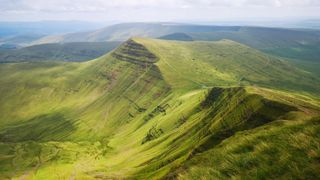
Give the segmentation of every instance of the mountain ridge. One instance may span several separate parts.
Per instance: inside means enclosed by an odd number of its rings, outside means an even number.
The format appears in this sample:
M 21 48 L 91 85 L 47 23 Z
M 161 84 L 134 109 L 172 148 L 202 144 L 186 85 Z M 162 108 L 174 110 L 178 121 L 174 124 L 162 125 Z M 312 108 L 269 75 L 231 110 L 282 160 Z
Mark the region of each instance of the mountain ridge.
M 24 177 L 34 179 L 52 178 L 101 179 L 159 179 L 169 177 L 197 177 L 197 172 L 190 174 L 192 165 L 201 162 L 197 158 L 208 158 L 212 151 L 217 152 L 222 145 L 235 137 L 243 140 L 245 131 L 256 131 L 260 134 L 264 128 L 291 128 L 292 124 L 303 125 L 302 129 L 292 133 L 297 136 L 305 128 L 304 124 L 318 123 L 312 119 L 320 115 L 320 109 L 317 79 L 277 58 L 269 56 L 246 46 L 229 40 L 214 42 L 186 42 L 139 38 L 132 38 L 113 51 L 92 61 L 78 63 L 74 62 L 47 62 L 0 64 L 0 160 L 0 178 L 17 178 Z M 297 160 L 277 166 L 291 171 L 290 177 L 294 176 L 294 167 L 301 166 Z M 293 148 L 292 153 L 301 147 L 304 152 L 313 148 L 318 137 L 314 136 L 305 146 Z M 208 177 L 230 177 L 230 172 L 221 169 L 218 174 L 208 174 Z M 269 163 L 261 159 L 249 167 L 256 169 Z M 289 147 L 288 142 L 270 139 L 270 143 L 280 142 Z M 318 156 L 301 155 L 295 158 L 308 156 L 313 162 Z M 279 178 L 288 175 L 283 172 L 272 177 Z M 241 178 L 241 173 L 235 170 L 233 176 Z M 297 144 L 302 144 L 306 139 L 296 139 Z M 316 175 L 318 171 L 307 168 Z M 317 132 L 318 126 L 314 126 L 313 132 Z M 294 80 L 297 78 L 304 79 L 304 82 Z M 268 70 L 265 74 L 260 70 Z M 306 84 L 308 88 L 302 89 Z M 262 83 L 256 82 L 260 79 Z M 26 129 L 33 131 L 22 131 Z

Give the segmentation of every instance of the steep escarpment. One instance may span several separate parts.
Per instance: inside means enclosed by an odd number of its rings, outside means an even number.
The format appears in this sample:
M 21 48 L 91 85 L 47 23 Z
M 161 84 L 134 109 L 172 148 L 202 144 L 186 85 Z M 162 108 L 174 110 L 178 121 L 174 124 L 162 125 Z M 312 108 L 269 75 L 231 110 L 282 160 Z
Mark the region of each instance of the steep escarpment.
M 141 64 L 145 65 L 149 63 L 155 63 L 158 59 L 154 54 L 149 51 L 146 47 L 140 44 L 132 39 L 130 39 L 124 43 L 115 51 L 111 54 L 111 55 L 117 59 L 129 62 Z

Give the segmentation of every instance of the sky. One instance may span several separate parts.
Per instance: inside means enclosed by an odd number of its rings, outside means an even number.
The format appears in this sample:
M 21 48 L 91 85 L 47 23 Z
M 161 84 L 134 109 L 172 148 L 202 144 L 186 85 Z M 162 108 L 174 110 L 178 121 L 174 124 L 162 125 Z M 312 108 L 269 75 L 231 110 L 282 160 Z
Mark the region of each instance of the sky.
M 29 21 L 52 20 L 75 20 L 105 22 L 119 22 L 142 21 L 150 22 L 161 21 L 213 21 L 236 20 L 248 20 L 271 19 L 275 19 L 316 18 L 320 17 L 320 0 L 0 0 L 0 21 Z

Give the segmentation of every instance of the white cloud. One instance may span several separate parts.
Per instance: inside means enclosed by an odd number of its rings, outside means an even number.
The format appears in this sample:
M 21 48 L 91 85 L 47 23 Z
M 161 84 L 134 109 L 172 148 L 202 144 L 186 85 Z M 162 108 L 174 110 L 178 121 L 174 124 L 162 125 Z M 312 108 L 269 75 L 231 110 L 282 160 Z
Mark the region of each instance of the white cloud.
M 0 0 L 0 5 L 1 3 L 0 9 L 4 11 L 18 10 L 22 10 L 24 11 L 28 10 L 33 11 L 96 11 L 107 10 L 111 8 L 153 8 L 162 7 L 173 8 L 178 7 L 182 5 L 185 5 L 184 0 L 143 0 L 145 1 L 137 0 L 90 0 L 92 1 L 86 0 Z
M 88 19 L 107 18 L 111 20 L 116 19 L 120 19 L 128 21 L 135 20 L 143 20 L 152 21 L 172 19 L 203 19 L 218 18 L 243 17 L 292 16 L 320 16 L 320 0 L 0 0 L 0 20 L 15 19 L 50 19 Z
M 193 7 L 222 7 L 226 6 L 235 7 L 254 6 L 277 7 L 297 7 L 320 6 L 320 0 L 0 0 L 0 9 L 3 11 L 17 10 L 28 11 L 96 11 L 107 10 L 111 8 L 158 8 L 156 7 L 165 8 Z
M 243 5 L 254 5 L 258 6 L 275 7 L 309 7 L 320 6 L 320 1 L 318 0 L 266 0 L 262 1 L 258 0 L 247 0 L 245 1 L 244 1 Z

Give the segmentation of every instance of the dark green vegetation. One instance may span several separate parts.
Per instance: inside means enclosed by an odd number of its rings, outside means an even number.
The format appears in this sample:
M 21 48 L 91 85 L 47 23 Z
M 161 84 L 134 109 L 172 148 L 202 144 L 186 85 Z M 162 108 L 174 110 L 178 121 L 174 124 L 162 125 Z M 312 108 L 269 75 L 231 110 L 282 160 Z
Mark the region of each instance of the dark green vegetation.
M 49 61 L 47 60 L 56 61 L 85 61 L 94 59 L 103 55 L 109 52 L 114 49 L 122 43 L 119 42 L 75 42 L 77 43 L 54 44 L 45 44 L 26 47 L 25 48 L 8 50 L 9 49 L 1 50 L 0 48 L 0 62 L 14 62 L 35 61 Z
M 174 34 L 170 34 L 160 37 L 159 39 L 169 40 L 173 40 L 186 41 L 193 41 L 193 38 L 187 34 L 183 33 L 172 33 Z
M 320 77 L 306 69 L 301 69 L 281 59 L 268 55 L 236 42 L 228 40 L 213 42 L 184 42 L 137 38 L 132 38 L 113 51 L 95 60 L 81 63 L 73 62 L 31 62 L 0 64 L 0 179 L 20 178 L 29 179 L 119 179 L 127 178 L 146 179 L 172 178 L 192 179 L 222 179 L 250 177 L 254 179 L 261 178 L 285 178 L 296 177 L 313 179 L 320 176 L 319 166 L 320 148 L 319 125 L 320 107 Z

